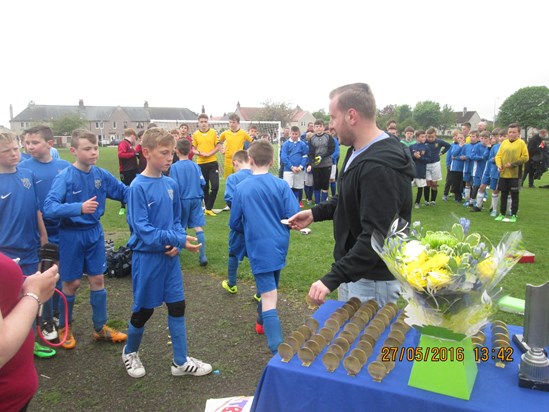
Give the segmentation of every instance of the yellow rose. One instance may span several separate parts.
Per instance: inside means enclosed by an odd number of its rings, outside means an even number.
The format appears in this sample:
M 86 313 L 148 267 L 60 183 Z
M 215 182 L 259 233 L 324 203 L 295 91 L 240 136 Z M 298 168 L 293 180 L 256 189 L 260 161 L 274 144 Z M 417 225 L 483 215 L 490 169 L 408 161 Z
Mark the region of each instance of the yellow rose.
M 451 274 L 447 271 L 443 269 L 439 269 L 438 271 L 433 271 L 429 272 L 427 278 L 427 282 L 428 288 L 434 289 L 438 289 L 450 283 L 451 281 Z
M 491 257 L 489 257 L 478 263 L 477 270 L 480 280 L 485 283 L 489 282 L 493 277 L 496 272 L 496 266 Z

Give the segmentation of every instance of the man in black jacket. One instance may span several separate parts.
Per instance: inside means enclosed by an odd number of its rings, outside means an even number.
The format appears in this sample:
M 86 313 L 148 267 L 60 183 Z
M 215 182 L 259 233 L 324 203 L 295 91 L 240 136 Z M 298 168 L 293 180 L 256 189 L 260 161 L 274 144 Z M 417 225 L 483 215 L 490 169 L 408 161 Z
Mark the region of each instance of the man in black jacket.
M 371 246 L 371 236 L 376 229 L 385 235 L 397 215 L 410 222 L 412 203 L 411 181 L 414 176 L 415 168 L 408 148 L 399 143 L 398 139 L 378 129 L 375 119 L 376 109 L 374 96 L 367 84 L 358 83 L 339 87 L 330 93 L 329 113 L 331 118 L 330 125 L 338 134 L 341 144 L 350 146 L 338 182 L 338 195 L 306 211 L 300 212 L 289 219 L 292 228 L 299 230 L 314 222 L 333 219 L 334 223 L 334 262 L 330 271 L 320 280 L 313 283 L 309 292 L 310 298 L 317 304 L 323 303 L 327 295 L 343 283 L 347 283 L 348 291 L 347 299 L 356 295 L 363 301 L 375 298 L 380 305 L 398 299 L 400 286 Z

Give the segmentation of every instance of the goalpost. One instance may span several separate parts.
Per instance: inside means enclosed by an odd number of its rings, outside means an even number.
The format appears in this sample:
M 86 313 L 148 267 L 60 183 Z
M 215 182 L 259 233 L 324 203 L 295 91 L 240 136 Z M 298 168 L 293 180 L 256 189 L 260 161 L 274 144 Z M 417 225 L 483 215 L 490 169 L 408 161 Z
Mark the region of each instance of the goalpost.
M 248 132 L 252 125 L 257 128 L 257 137 L 268 139 L 274 146 L 274 154 L 273 164 L 270 169 L 271 174 L 278 175 L 280 160 L 280 151 L 281 145 L 280 141 L 282 133 L 281 122 L 277 121 L 240 121 L 240 128 Z M 177 120 L 165 120 L 151 119 L 157 126 L 168 130 L 179 129 L 181 124 L 188 124 L 191 136 L 198 128 L 198 120 L 191 121 Z M 229 129 L 229 120 L 209 120 L 209 126 L 217 131 L 217 135 L 220 136 L 222 132 Z M 217 157 L 219 167 L 220 177 L 224 177 L 224 155 L 218 152 Z

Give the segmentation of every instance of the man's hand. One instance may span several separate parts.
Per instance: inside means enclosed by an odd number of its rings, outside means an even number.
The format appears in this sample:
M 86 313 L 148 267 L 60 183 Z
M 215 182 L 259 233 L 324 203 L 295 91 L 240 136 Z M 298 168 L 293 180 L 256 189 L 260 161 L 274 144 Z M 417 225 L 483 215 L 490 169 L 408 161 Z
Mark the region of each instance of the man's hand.
M 330 290 L 319 280 L 315 282 L 310 286 L 309 294 L 308 294 L 311 299 L 316 305 L 320 305 L 324 303 L 325 302 L 325 298 L 330 292 Z
M 82 203 L 82 214 L 93 214 L 97 209 L 99 204 L 96 200 L 97 196 L 95 196 L 91 198 Z
M 288 219 L 288 223 L 291 229 L 300 230 L 310 225 L 313 221 L 313 217 L 311 209 L 299 212 Z

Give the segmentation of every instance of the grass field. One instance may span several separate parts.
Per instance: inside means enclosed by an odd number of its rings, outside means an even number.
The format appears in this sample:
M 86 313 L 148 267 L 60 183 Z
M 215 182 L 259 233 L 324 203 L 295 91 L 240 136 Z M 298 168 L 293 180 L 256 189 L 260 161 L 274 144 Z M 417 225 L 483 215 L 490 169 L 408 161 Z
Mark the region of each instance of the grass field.
M 524 298 L 526 284 L 540 285 L 549 280 L 549 258 L 548 226 L 544 215 L 549 199 L 549 190 L 524 188 L 520 195 L 520 206 L 518 221 L 514 223 L 495 222 L 486 211 L 479 213 L 470 213 L 468 209 L 454 202 L 442 202 L 439 195 L 437 207 L 424 207 L 413 210 L 413 219 L 433 230 L 446 230 L 462 216 L 471 219 L 471 231 L 481 233 L 494 243 L 498 242 L 506 231 L 517 230 L 522 231 L 524 248 L 536 255 L 534 264 L 517 264 L 502 282 L 502 295 L 508 294 L 520 298 Z M 286 267 L 283 271 L 280 288 L 288 295 L 298 298 L 304 297 L 311 283 L 324 275 L 329 269 L 332 262 L 333 239 L 331 222 L 322 222 L 311 225 L 311 234 L 306 236 L 292 230 L 290 246 Z M 214 273 L 221 279 L 226 276 L 228 224 L 229 212 L 224 212 L 215 217 L 207 217 L 206 230 L 208 265 L 205 269 L 199 266 L 197 256 L 184 251 L 181 255 L 181 259 L 184 271 Z M 113 238 L 118 245 L 126 243 L 129 233 L 125 218 L 118 215 L 119 202 L 108 201 L 105 215 L 102 220 L 107 238 Z M 118 164 L 116 147 L 100 148 L 100 156 L 98 166 L 105 168 L 118 177 Z M 496 317 L 513 324 L 522 324 L 522 318 L 515 315 L 499 312 Z M 251 280 L 253 279 L 246 259 L 239 269 L 239 278 Z M 222 178 L 215 208 L 222 208 L 225 182 Z M 536 186 L 549 184 L 549 173 L 545 173 L 541 181 L 535 181 Z M 65 149 L 60 149 L 60 153 L 63 158 L 72 161 L 72 155 Z M 345 156 L 342 150 L 341 159 Z

